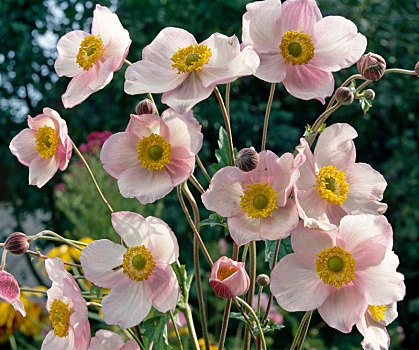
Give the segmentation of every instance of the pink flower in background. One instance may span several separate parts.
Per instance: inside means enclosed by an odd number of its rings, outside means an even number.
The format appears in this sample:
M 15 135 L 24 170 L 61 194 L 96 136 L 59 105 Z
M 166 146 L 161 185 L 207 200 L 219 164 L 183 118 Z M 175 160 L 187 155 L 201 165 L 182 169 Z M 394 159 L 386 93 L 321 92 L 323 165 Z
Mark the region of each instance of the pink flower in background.
M 88 313 L 85 299 L 83 298 L 79 287 L 73 276 L 67 272 L 61 259 L 59 257 L 45 260 L 45 268 L 49 277 L 52 282 L 51 288 L 47 290 L 48 297 L 46 307 L 50 314 L 49 318 L 53 328 L 46 336 L 42 344 L 41 350 L 49 349 L 52 350 L 62 349 L 87 350 L 90 343 L 90 327 L 88 319 Z
M 123 28 L 117 15 L 113 13 L 106 7 L 97 4 L 93 14 L 93 19 L 91 33 L 89 33 L 79 30 L 72 31 L 61 37 L 57 44 L 58 56 L 54 66 L 58 76 L 66 76 L 72 78 L 68 86 L 66 91 L 62 96 L 62 101 L 65 108 L 71 108 L 82 102 L 93 93 L 103 88 L 112 80 L 114 72 L 120 69 L 128 52 L 131 41 L 128 31 Z
M 136 350 L 140 348 L 135 339 L 131 339 L 131 340 L 124 344 L 123 338 L 118 334 L 108 330 L 102 329 L 96 332 L 94 337 L 91 340 L 89 350 Z
M 398 316 L 397 309 L 397 303 L 395 302 L 389 305 L 368 306 L 366 313 L 356 325 L 357 328 L 364 338 L 361 344 L 364 350 L 385 350 L 389 349 L 390 343 L 390 338 L 386 328 L 386 326 L 395 320 Z
M 305 228 L 301 223 L 291 236 L 291 242 L 294 253 L 284 256 L 274 268 L 271 275 L 271 291 L 282 308 L 289 312 L 314 310 L 318 309 L 320 315 L 328 325 L 345 333 L 350 332 L 353 325 L 359 322 L 367 310 L 368 305 L 387 305 L 404 298 L 405 293 L 404 276 L 396 271 L 399 261 L 392 250 L 392 228 L 384 216 L 364 215 L 349 215 L 342 218 L 338 229 L 329 232 Z
M 154 217 L 145 218 L 136 213 L 128 212 L 118 212 L 112 214 L 112 225 L 124 242 L 125 246 L 117 244 L 106 239 L 98 240 L 91 243 L 82 251 L 80 260 L 86 279 L 98 286 L 112 289 L 102 301 L 103 318 L 106 323 L 112 325 L 119 325 L 123 328 L 133 327 L 141 322 L 148 314 L 152 306 L 159 311 L 164 313 L 175 309 L 178 298 L 179 288 L 176 276 L 170 265 L 179 257 L 179 249 L 176 237 L 167 224 L 163 221 Z
M 333 229 L 334 225 L 338 225 L 341 218 L 348 214 L 360 214 L 365 213 L 378 215 L 384 213 L 387 208 L 386 204 L 379 202 L 383 197 L 383 193 L 387 185 L 383 176 L 369 165 L 364 163 L 355 163 L 356 151 L 353 139 L 358 135 L 353 127 L 344 123 L 337 123 L 328 127 L 320 134 L 313 155 L 308 144 L 304 139 L 300 140 L 301 144 L 297 148 L 298 153 L 297 158 L 301 158 L 303 163 L 300 167 L 300 176 L 295 186 L 295 196 L 301 218 L 305 220 L 305 226 L 312 228 L 319 228 L 327 230 Z
M 234 81 L 239 77 L 249 75 L 254 73 L 259 63 L 259 58 L 251 48 L 244 48 L 241 52 L 239 42 L 236 36 L 229 37 L 218 33 L 212 34 L 209 38 L 198 45 L 193 35 L 185 30 L 178 28 L 169 27 L 163 29 L 151 43 L 143 49 L 142 60 L 135 63 L 126 70 L 125 92 L 131 95 L 146 93 L 163 93 L 161 101 L 181 114 L 191 109 L 194 105 L 210 96 L 217 84 L 224 84 Z
M 273 83 L 283 83 L 288 92 L 295 97 L 305 100 L 316 98 L 323 103 L 325 98 L 333 93 L 334 87 L 334 81 L 332 73 L 355 64 L 366 49 L 367 41 L 363 35 L 357 32 L 357 28 L 354 23 L 340 16 L 330 16 L 323 18 L 315 0 L 287 0 L 283 4 L 278 0 L 266 0 L 251 3 L 246 6 L 247 11 L 243 17 L 243 46 L 252 46 L 260 58 L 260 64 L 255 74 L 258 78 Z
M 216 261 L 211 268 L 211 276 L 209 282 L 216 295 L 222 298 L 233 298 L 245 294 L 249 288 L 250 280 L 245 268 L 245 263 L 235 261 L 225 256 L 223 256 Z
M 3 270 L 0 270 L 0 298 L 5 300 L 5 301 L 13 306 L 15 310 L 20 312 L 24 318 L 26 314 L 22 301 L 20 299 L 20 291 L 18 283 L 13 275 Z
M 81 144 L 79 147 L 79 151 L 82 153 L 96 154 L 104 143 L 112 134 L 110 131 L 94 131 L 89 134 L 87 140 L 87 144 Z
M 55 110 L 48 108 L 44 108 L 43 113 L 33 118 L 28 115 L 28 124 L 29 128 L 23 130 L 13 138 L 9 146 L 11 152 L 18 158 L 19 162 L 29 167 L 29 185 L 35 185 L 40 188 L 46 184 L 54 175 L 58 169 L 63 171 L 67 168 L 72 152 L 72 145 L 69 137 L 66 123 Z
M 149 114 L 143 115 L 131 115 L 131 119 L 125 131 L 114 134 L 107 139 L 102 148 L 100 157 L 104 168 L 110 175 L 118 179 L 118 185 L 122 196 L 129 198 L 136 197 L 142 204 L 150 203 L 166 195 L 176 186 L 184 182 L 193 172 L 195 164 L 195 156 L 201 148 L 203 135 L 200 131 L 202 127 L 193 116 L 193 112 L 189 111 L 184 115 L 179 114 L 170 109 L 163 112 L 161 117 Z
M 298 222 L 298 212 L 294 200 L 288 198 L 294 184 L 298 177 L 298 165 L 294 161 L 292 153 L 286 153 L 279 158 L 272 151 L 264 151 L 259 154 L 259 164 L 253 171 L 244 172 L 236 167 L 226 167 L 221 169 L 213 176 L 208 190 L 201 196 L 206 209 L 215 211 L 220 215 L 228 218 L 228 226 L 232 239 L 240 246 L 254 240 L 275 240 L 287 237 L 296 226 Z

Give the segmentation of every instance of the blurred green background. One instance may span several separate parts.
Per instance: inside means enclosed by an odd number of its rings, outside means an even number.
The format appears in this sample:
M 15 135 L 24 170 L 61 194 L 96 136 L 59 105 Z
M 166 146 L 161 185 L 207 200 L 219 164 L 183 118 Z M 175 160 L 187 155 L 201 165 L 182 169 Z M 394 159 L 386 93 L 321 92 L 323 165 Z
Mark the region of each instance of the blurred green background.
M 59 172 L 41 189 L 27 186 L 28 170 L 7 149 L 11 139 L 26 126 L 27 115 L 36 116 L 46 107 L 55 108 L 67 122 L 70 135 L 77 145 L 85 143 L 90 132 L 107 130 L 113 133 L 124 130 L 137 102 L 146 96 L 130 96 L 123 93 L 125 66 L 115 74 L 111 83 L 102 90 L 92 95 L 83 103 L 71 109 L 64 109 L 60 100 L 70 79 L 59 79 L 54 70 L 57 40 L 67 32 L 78 29 L 90 31 L 94 2 L 72 0 L 68 1 L 48 0 L 44 1 L 0 0 L 0 210 L 7 214 L 8 220 L 2 218 L 0 237 L 17 230 L 28 232 L 37 225 L 24 230 L 28 218 L 36 218 L 41 226 L 76 239 L 86 236 L 115 238 L 107 209 L 96 195 L 85 170 L 74 155 L 67 172 Z M 357 102 L 339 109 L 328 122 L 348 122 L 358 131 L 359 137 L 355 140 L 358 162 L 367 162 L 383 174 L 389 184 L 383 199 L 390 206 L 386 215 L 394 229 L 394 249 L 400 258 L 399 271 L 405 275 L 407 290 L 406 298 L 398 304 L 399 317 L 389 328 L 393 349 L 416 349 L 419 341 L 419 298 L 416 287 L 419 281 L 419 157 L 418 152 L 419 130 L 418 120 L 419 80 L 414 76 L 390 74 L 369 86 L 377 92 L 372 108 L 365 116 Z M 142 48 L 152 41 L 161 29 L 168 26 L 181 27 L 193 33 L 199 42 L 216 32 L 241 37 L 241 20 L 247 0 L 194 1 L 190 0 L 115 0 L 100 2 L 117 14 L 133 40 L 127 59 L 132 62 L 140 60 Z M 368 40 L 367 50 L 380 54 L 387 60 L 387 67 L 413 69 L 419 58 L 419 3 L 415 0 L 317 0 L 323 15 L 341 15 L 353 21 Z M 253 77 L 245 77 L 232 84 L 230 109 L 234 142 L 237 149 L 252 145 L 259 151 L 265 109 L 270 85 Z M 306 124 L 312 124 L 325 107 L 319 101 L 301 101 L 288 94 L 280 83 L 276 90 L 267 139 L 267 148 L 279 154 L 293 150 L 303 133 Z M 135 210 L 144 215 L 154 215 L 166 220 L 176 233 L 182 248 L 180 262 L 186 264 L 189 271 L 193 271 L 192 256 L 187 254 L 192 246 L 192 234 L 180 211 L 175 191 L 164 199 L 143 207 L 135 199 L 127 200 L 120 196 L 115 183 L 101 168 L 96 149 L 86 153 L 115 210 Z M 215 96 L 194 107 L 195 116 L 203 126 L 204 145 L 199 155 L 208 168 L 215 162 L 214 150 L 217 146 L 218 131 L 223 121 Z M 308 349 L 359 349 L 362 338 L 355 329 L 350 335 L 343 335 L 325 325 L 315 313 L 306 345 Z M 285 315 L 285 328 L 270 335 L 271 348 L 281 349 L 289 346 L 297 315 Z M 205 292 L 214 308 L 210 308 L 210 333 L 218 337 L 223 304 L 214 298 L 205 282 Z M 224 234 L 219 228 L 202 228 L 202 237 L 208 244 L 214 260 L 221 256 L 219 240 Z M 334 74 L 336 86 L 356 71 L 356 66 Z M 259 244 L 258 273 L 268 271 L 263 252 L 264 244 Z M 233 331 L 226 344 L 227 349 L 234 349 L 235 340 Z M 208 278 L 208 265 L 202 260 L 202 278 Z M 209 185 L 198 168 L 196 174 L 205 188 Z M 165 109 L 157 94 L 155 99 L 161 112 Z M 205 219 L 210 214 L 202 209 L 201 218 Z M 231 324 L 233 330 L 238 324 L 234 319 Z M 226 237 L 229 247 L 231 255 L 231 239 Z M 201 208 L 198 192 L 193 190 Z M 196 295 L 192 285 L 192 298 Z

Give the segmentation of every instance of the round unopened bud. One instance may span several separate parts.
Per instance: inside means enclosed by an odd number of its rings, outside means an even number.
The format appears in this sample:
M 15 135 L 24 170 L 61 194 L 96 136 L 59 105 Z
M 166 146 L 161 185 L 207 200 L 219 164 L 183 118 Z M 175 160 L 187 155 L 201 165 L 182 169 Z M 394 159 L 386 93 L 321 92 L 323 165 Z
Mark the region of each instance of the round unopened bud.
M 264 274 L 259 274 L 256 280 L 257 284 L 263 287 L 265 287 L 269 285 L 270 283 L 270 279 L 268 275 Z
M 148 114 L 157 114 L 157 110 L 156 107 L 152 101 L 148 99 L 144 99 L 137 104 L 135 110 L 137 115 Z
M 7 238 L 4 244 L 4 248 L 9 252 L 16 255 L 20 255 L 25 253 L 29 248 L 29 245 L 28 238 L 24 233 L 18 232 L 14 232 Z
M 354 94 L 350 88 L 344 87 L 339 87 L 336 91 L 336 100 L 344 105 L 349 105 L 353 102 L 354 98 Z
M 374 100 L 375 96 L 375 94 L 374 90 L 370 89 L 368 89 L 364 91 L 364 95 L 363 95 L 366 100 L 370 101 Z
M 414 69 L 417 76 L 419 77 L 419 61 L 418 61 L 415 66 L 415 69 Z
M 357 63 L 357 68 L 360 74 L 365 78 L 369 80 L 376 80 L 380 79 L 383 75 L 385 71 L 386 67 L 386 63 L 385 59 L 381 56 L 377 54 L 369 52 L 371 53 L 364 54 Z
M 236 159 L 236 163 L 239 169 L 245 172 L 248 172 L 253 170 L 257 167 L 259 162 L 259 158 L 258 154 L 254 149 L 250 148 L 245 148 L 241 150 L 237 153 Z

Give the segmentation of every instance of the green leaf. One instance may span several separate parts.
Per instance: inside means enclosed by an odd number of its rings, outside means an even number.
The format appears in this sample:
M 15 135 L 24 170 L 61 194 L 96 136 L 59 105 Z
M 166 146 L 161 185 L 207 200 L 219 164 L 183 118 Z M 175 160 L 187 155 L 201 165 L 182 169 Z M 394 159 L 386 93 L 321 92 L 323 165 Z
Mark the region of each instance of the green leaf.
M 171 264 L 171 265 L 173 269 L 178 280 L 178 281 L 180 288 L 179 296 L 178 305 L 184 307 L 186 303 L 187 305 L 189 292 L 193 278 L 193 274 L 188 274 L 186 270 L 186 266 L 184 265 L 180 265 L 178 261 L 175 262 Z
M 153 308 L 149 315 L 142 323 L 140 327 L 141 333 L 147 349 L 153 344 L 153 349 L 158 350 L 171 349 L 168 343 L 167 336 L 167 324 L 170 319 L 170 315 L 161 313 L 154 309 Z
M 362 96 L 359 100 L 360 105 L 365 115 L 372 106 L 372 102 L 368 100 L 367 100 L 363 97 Z
M 215 156 L 217 160 L 218 163 L 210 165 L 215 171 L 217 171 L 222 168 L 227 166 L 231 166 L 229 148 L 227 133 L 227 132 L 222 125 L 219 130 L 219 138 L 218 143 L 219 149 L 215 151 Z M 237 154 L 237 151 L 235 147 L 233 150 L 234 158 Z
M 269 264 L 270 269 L 272 269 L 273 259 L 277 241 L 270 241 L 266 240 L 265 243 L 265 262 L 268 262 Z M 279 260 L 283 257 L 293 252 L 291 245 L 291 241 L 289 236 L 286 238 L 281 240 L 278 252 L 278 260 Z
M 285 327 L 285 326 L 281 324 L 277 324 L 270 320 L 269 321 L 263 328 L 262 326 L 262 330 L 264 334 L 270 332 L 272 332 L 276 330 L 279 330 Z M 257 326 L 255 324 L 253 331 L 253 332 L 255 336 L 259 334 L 259 330 Z
M 96 295 L 99 300 L 102 294 L 102 288 L 97 286 L 92 283 L 92 285 L 90 289 L 90 293 L 92 294 L 96 294 Z
M 213 213 L 206 219 L 200 221 L 198 227 L 204 226 L 208 226 L 212 227 L 219 226 L 227 227 L 227 225 L 223 217 L 215 213 Z

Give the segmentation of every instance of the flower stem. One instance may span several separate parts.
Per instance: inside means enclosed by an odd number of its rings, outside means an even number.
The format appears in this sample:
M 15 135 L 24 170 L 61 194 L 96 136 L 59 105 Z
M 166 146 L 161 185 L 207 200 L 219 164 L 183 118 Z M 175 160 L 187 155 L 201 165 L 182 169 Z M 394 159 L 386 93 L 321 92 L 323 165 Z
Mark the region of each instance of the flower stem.
M 172 311 L 169 310 L 169 314 L 172 321 L 172 322 L 176 336 L 178 342 L 179 348 L 179 350 L 183 350 L 183 347 L 181 339 L 180 334 L 175 321 L 174 318 Z
M 196 160 L 201 170 L 208 181 L 209 182 L 211 181 L 211 177 L 210 177 L 201 160 L 197 154 L 196 156 Z
M 231 307 L 232 299 L 226 299 L 226 303 L 225 304 L 221 330 L 220 335 L 219 341 L 218 350 L 223 350 L 227 332 L 227 328 L 229 320 L 229 316 Z
M 147 95 L 150 100 L 151 100 L 154 105 L 156 109 L 156 114 L 159 115 L 159 113 L 157 107 L 157 106 L 151 93 L 149 92 L 148 91 Z
M 273 295 L 271 291 L 269 289 L 269 295 L 268 302 L 264 316 L 262 320 L 262 324 L 264 324 L 268 317 L 268 316 L 271 306 L 273 298 Z M 272 270 L 276 264 L 277 259 L 279 251 L 279 248 L 281 240 L 277 240 L 272 262 Z
M 60 241 L 68 245 L 81 251 L 84 249 L 80 248 L 77 244 L 84 245 L 84 246 L 88 245 L 88 244 L 72 240 L 69 240 L 54 232 L 49 230 L 44 230 L 34 235 L 29 237 L 30 241 L 32 241 L 38 239 L 55 240 Z M 52 238 L 44 235 L 50 235 L 55 237 L 57 239 L 49 239 Z M 76 242 L 78 243 L 73 243 Z
M 191 338 L 192 344 L 194 350 L 200 350 L 199 343 L 197 338 L 191 311 L 189 304 L 186 303 L 185 307 L 183 309 L 183 313 L 184 313 L 187 325 L 190 338 Z
M 41 290 L 30 288 L 25 287 L 21 287 L 20 290 L 22 292 L 24 292 L 37 293 L 46 295 L 47 294 L 46 290 Z
M 256 243 L 257 242 L 253 241 L 249 243 L 249 260 L 250 264 L 249 269 L 249 274 L 250 282 L 247 297 L 247 303 L 252 304 L 254 292 L 255 292 L 256 270 Z M 249 350 L 250 348 L 250 334 L 248 329 L 246 327 L 244 335 L 244 345 L 243 349 L 245 350 Z
M 303 317 L 297 330 L 297 332 L 294 339 L 292 344 L 290 350 L 300 349 L 303 343 L 308 329 L 308 325 L 311 319 L 311 316 L 313 311 L 307 311 Z M 297 344 L 300 347 L 296 348 Z M 307 322 L 307 326 L 305 325 Z
M 276 84 L 272 82 L 270 92 L 266 109 L 264 123 L 262 138 L 261 151 L 264 151 L 266 147 L 266 141 L 268 126 L 269 117 L 272 104 L 274 95 L 275 89 Z
M 128 328 L 126 330 L 132 337 L 137 343 L 141 349 L 142 350 L 146 350 L 143 344 L 132 329 Z
M 30 250 L 28 250 L 27 249 L 26 254 L 32 255 L 38 258 L 45 259 L 49 259 L 49 257 L 41 253 L 40 251 L 34 252 Z M 79 268 L 83 267 L 81 265 L 67 262 L 63 261 L 64 264 L 70 266 Z
M 416 75 L 416 72 L 413 70 L 408 70 L 396 68 L 390 68 L 385 70 L 384 74 L 393 73 L 397 73 L 409 75 Z
M 101 190 L 89 166 L 87 162 L 84 157 L 78 149 L 72 140 L 71 141 L 72 145 L 75 151 L 82 161 L 86 168 L 92 180 L 94 185 L 102 200 L 108 208 L 112 214 L 114 211 L 106 199 Z
M 101 308 L 102 306 L 102 304 L 95 302 L 86 302 L 86 306 L 96 306 Z
M 202 186 L 193 174 L 192 173 L 190 177 L 189 178 L 189 179 L 191 182 L 195 187 L 201 194 L 205 192 L 205 191 Z
M 230 91 L 231 85 L 232 84 L 228 83 L 226 85 L 226 92 L 225 96 L 226 106 L 227 115 L 230 116 Z

